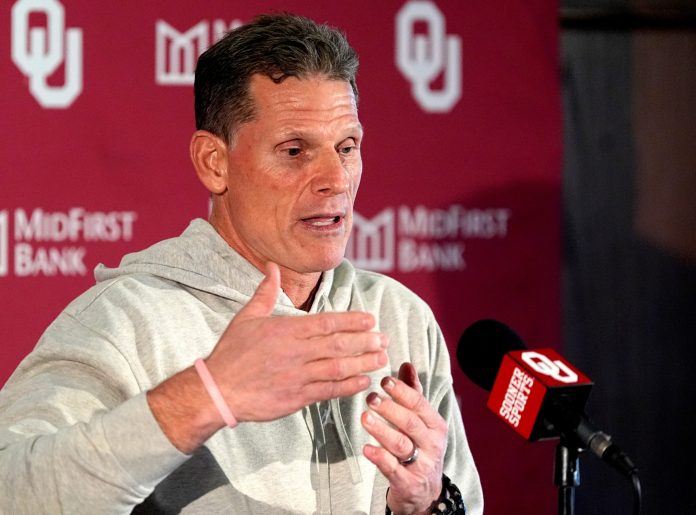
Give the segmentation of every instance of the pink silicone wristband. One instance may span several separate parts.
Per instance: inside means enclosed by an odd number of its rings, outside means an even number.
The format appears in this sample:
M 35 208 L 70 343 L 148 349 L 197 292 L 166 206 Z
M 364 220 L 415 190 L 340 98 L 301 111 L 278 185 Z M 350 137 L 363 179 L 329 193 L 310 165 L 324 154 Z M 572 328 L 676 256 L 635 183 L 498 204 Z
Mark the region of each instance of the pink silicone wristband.
M 203 384 L 227 426 L 231 428 L 239 424 L 229 408 L 203 359 L 199 358 L 194 363 L 195 368 Z

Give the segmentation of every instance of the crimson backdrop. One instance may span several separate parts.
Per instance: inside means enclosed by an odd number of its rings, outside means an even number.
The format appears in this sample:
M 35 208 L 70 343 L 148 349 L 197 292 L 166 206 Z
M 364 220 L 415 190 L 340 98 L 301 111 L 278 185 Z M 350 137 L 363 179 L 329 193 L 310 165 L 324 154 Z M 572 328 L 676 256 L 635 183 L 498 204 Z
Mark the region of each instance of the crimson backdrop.
M 304 1 L 187 1 L 97 2 L 89 0 L 17 0 L 0 5 L 1 132 L 0 245 L 0 385 L 64 305 L 94 282 L 90 271 L 99 261 L 115 266 L 121 255 L 179 233 L 191 218 L 207 215 L 207 196 L 189 165 L 188 144 L 193 128 L 191 68 L 197 54 L 222 30 L 270 9 L 288 10 L 342 27 L 360 55 L 360 114 L 366 133 L 363 149 L 364 176 L 356 207 L 359 215 L 349 253 L 358 264 L 388 273 L 410 286 L 432 305 L 453 351 L 462 329 L 480 317 L 496 317 L 512 325 L 534 346 L 557 346 L 559 341 L 561 111 L 559 101 L 557 3 L 548 0 L 458 1 L 355 0 L 347 4 Z M 485 410 L 485 395 L 455 370 L 455 382 L 472 448 L 482 477 L 488 515 L 555 513 L 551 444 L 526 444 Z

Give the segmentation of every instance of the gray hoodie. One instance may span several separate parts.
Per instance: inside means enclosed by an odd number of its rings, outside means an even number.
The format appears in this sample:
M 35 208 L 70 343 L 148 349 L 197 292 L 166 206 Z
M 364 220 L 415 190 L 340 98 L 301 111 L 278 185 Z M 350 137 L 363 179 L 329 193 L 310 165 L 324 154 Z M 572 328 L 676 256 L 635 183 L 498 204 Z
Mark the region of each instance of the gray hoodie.
M 341 514 L 384 513 L 387 481 L 361 453 L 364 443 L 374 442 L 359 424 L 367 393 L 315 404 L 273 422 L 243 423 L 233 429 L 221 429 L 191 456 L 180 453 L 161 431 L 146 402 L 145 392 L 209 354 L 233 315 L 250 299 L 263 274 L 230 248 L 207 222 L 195 219 L 181 236 L 160 242 L 146 250 L 125 256 L 118 268 L 96 267 L 97 284 L 70 304 L 48 328 L 31 354 L 22 362 L 0 393 L 0 514 L 223 513 L 332 513 Z M 324 273 L 310 312 L 360 310 L 374 314 L 378 330 L 390 336 L 389 365 L 372 375 L 374 391 L 384 375 L 393 374 L 404 360 L 415 364 L 427 398 L 450 424 L 444 471 L 461 490 L 470 515 L 481 515 L 483 502 L 480 483 L 465 436 L 460 413 L 452 390 L 448 350 L 430 309 L 414 293 L 385 276 L 355 269 L 345 260 L 336 269 Z M 303 316 L 307 313 L 296 309 L 282 292 L 273 315 Z

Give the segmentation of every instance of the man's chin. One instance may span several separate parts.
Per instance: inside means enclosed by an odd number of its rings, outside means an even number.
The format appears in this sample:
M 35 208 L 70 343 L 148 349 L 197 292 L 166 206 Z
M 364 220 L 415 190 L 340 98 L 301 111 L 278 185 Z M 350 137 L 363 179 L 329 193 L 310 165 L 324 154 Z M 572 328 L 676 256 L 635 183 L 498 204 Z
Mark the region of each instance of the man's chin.
M 310 274 L 313 273 L 322 273 L 333 269 L 340 265 L 344 257 L 342 253 L 341 254 L 321 256 L 312 256 L 311 261 L 303 263 L 303 264 L 295 269 L 304 273 Z

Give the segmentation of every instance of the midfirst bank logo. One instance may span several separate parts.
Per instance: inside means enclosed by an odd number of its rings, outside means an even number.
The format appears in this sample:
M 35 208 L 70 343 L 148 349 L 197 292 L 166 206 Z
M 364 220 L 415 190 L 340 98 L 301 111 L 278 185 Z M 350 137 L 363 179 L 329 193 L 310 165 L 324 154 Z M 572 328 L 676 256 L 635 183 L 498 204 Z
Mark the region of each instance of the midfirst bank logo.
M 133 230 L 137 215 L 135 211 L 105 212 L 89 212 L 81 207 L 74 207 L 65 212 L 48 212 L 36 207 L 30 212 L 22 208 L 0 211 L 0 277 L 12 275 L 17 277 L 40 276 L 84 276 L 89 272 L 84 262 L 87 252 L 85 243 L 100 242 L 131 241 L 133 234 Z
M 45 108 L 68 108 L 83 90 L 83 44 L 82 29 L 65 27 L 65 7 L 57 0 L 19 0 L 12 6 L 12 60 L 22 73 L 29 78 L 29 90 L 38 103 Z M 60 86 L 49 85 L 48 81 L 58 70 L 63 66 L 65 77 L 64 84 Z M 33 12 L 45 16 L 46 26 L 30 26 L 30 17 Z
M 357 267 L 380 272 L 459 271 L 466 269 L 464 239 L 501 239 L 507 237 L 511 210 L 506 208 L 468 209 L 455 203 L 444 209 L 429 209 L 423 206 L 408 206 L 388 207 L 369 219 L 354 211 L 353 230 L 346 249 L 346 257 Z
M 227 32 L 242 25 L 241 21 L 237 19 L 228 24 L 223 20 L 217 19 L 211 22 L 202 21 L 182 33 L 163 20 L 156 20 L 156 72 L 156 83 L 162 85 L 190 85 L 194 83 L 195 69 L 198 57 L 210 46 L 221 39 Z

